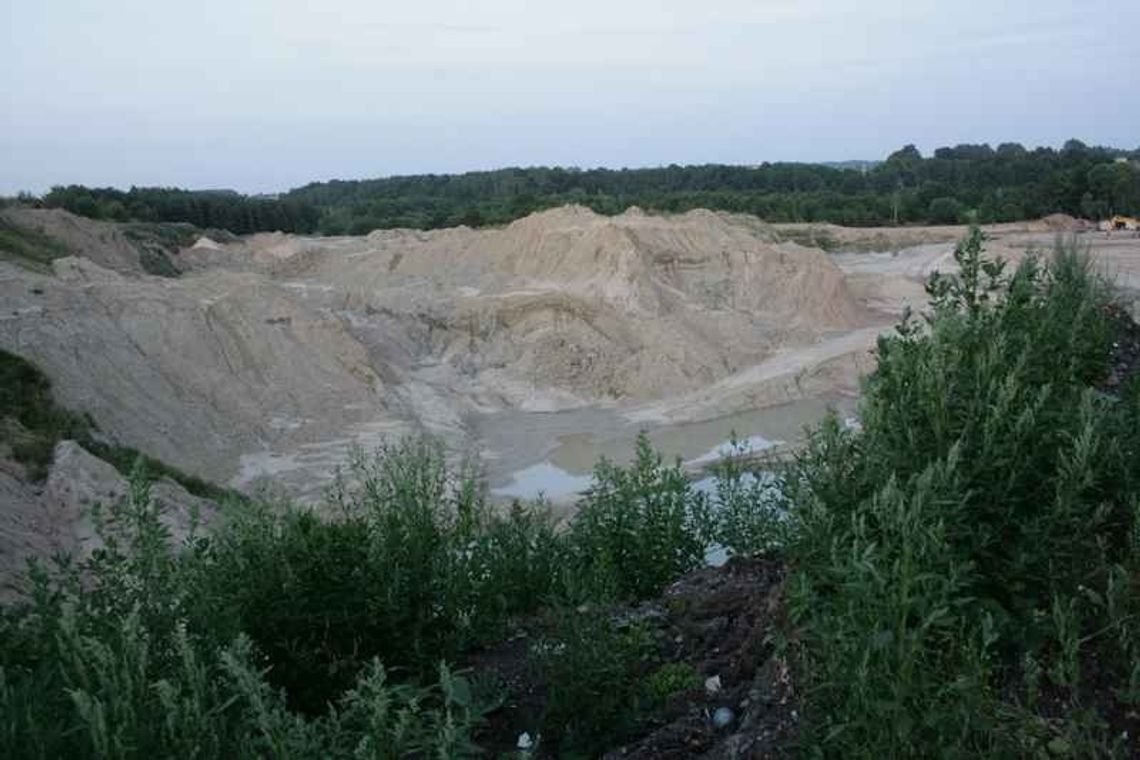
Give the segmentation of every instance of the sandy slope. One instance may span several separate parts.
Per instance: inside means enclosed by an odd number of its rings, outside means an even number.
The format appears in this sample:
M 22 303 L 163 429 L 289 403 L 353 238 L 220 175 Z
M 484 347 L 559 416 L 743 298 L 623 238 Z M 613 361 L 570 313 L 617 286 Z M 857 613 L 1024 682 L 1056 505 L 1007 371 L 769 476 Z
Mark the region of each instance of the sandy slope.
M 313 238 L 261 233 L 224 246 L 207 240 L 179 254 L 180 279 L 159 279 L 113 263 L 131 261 L 103 225 L 64 215 L 54 222 L 87 239 L 107 238 L 115 249 L 56 261 L 54 275 L 41 275 L 0 262 L 0 346 L 34 360 L 52 377 L 62 403 L 91 413 L 106 433 L 195 474 L 247 488 L 269 473 L 295 493 L 313 494 L 354 446 L 370 446 L 394 434 L 427 428 L 460 446 L 479 449 L 477 418 L 506 410 L 532 412 L 525 425 L 542 426 L 542 411 L 607 408 L 642 423 L 687 422 L 817 395 L 854 391 L 876 337 L 907 304 L 922 305 L 922 278 L 945 265 L 960 228 L 828 232 L 853 251 L 886 239 L 887 253 L 826 253 L 779 239 L 786 234 L 753 218 L 701 211 L 663 218 L 632 210 L 611 219 L 571 206 L 533 215 L 500 229 L 393 230 L 355 238 Z M 997 228 L 995 247 L 1017 256 L 1030 244 L 1051 241 L 1053 227 L 1044 224 Z M 1089 237 L 1102 261 L 1140 279 L 1136 242 Z

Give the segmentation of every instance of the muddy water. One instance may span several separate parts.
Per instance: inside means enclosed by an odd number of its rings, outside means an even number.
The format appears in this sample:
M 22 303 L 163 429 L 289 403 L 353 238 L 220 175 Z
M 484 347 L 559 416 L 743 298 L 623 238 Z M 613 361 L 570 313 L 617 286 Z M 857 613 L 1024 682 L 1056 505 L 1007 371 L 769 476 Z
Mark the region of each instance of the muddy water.
M 588 409 L 549 413 L 504 412 L 471 420 L 484 449 L 484 463 L 492 493 L 499 498 L 534 499 L 541 493 L 554 502 L 567 502 L 590 484 L 590 473 L 596 461 L 603 456 L 624 465 L 632 458 L 637 434 L 644 429 L 652 445 L 669 460 L 678 458 L 695 467 L 715 461 L 731 438 L 747 442 L 754 451 L 792 447 L 803 441 L 805 427 L 819 422 L 831 407 L 844 416 L 853 412 L 855 401 L 849 397 L 835 396 L 809 399 L 698 422 L 658 425 L 629 422 L 619 409 Z

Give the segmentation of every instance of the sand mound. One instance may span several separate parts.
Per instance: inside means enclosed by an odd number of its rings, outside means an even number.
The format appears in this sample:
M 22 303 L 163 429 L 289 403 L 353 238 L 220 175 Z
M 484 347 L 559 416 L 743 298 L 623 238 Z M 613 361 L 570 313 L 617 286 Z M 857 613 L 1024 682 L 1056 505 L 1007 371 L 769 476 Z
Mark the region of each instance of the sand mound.
M 0 346 L 34 360 L 52 378 L 63 404 L 90 412 L 103 429 L 124 442 L 208 478 L 248 485 L 259 472 L 293 473 L 298 484 L 320 482 L 353 444 L 377 442 L 382 435 L 424 428 L 463 440 L 469 414 L 508 409 L 547 410 L 601 404 L 646 402 L 698 390 L 789 349 L 867 324 L 867 314 L 848 291 L 844 276 L 825 253 L 789 242 L 777 243 L 761 227 L 727 215 L 698 211 L 668 218 L 634 210 L 610 219 L 578 206 L 537 213 L 501 229 L 391 230 L 353 238 L 303 238 L 272 232 L 225 244 L 205 239 L 178 255 L 187 272 L 177 279 L 125 276 L 99 264 L 100 255 L 58 260 L 53 277 L 0 269 L 0 297 L 13 308 L 0 322 Z
M 222 246 L 217 242 L 207 236 L 204 235 L 197 238 L 191 249 L 202 249 L 214 251 L 222 250 Z
M 1056 213 L 1043 217 L 1040 221 L 1045 228 L 1055 231 L 1069 231 L 1078 229 L 1078 220 L 1068 214 Z
M 60 209 L 37 209 L 16 207 L 0 211 L 0 216 L 9 223 L 45 234 L 63 243 L 72 254 L 92 260 L 103 267 L 127 274 L 138 274 L 143 272 L 138 251 L 130 242 L 116 224 L 96 221 L 73 215 Z

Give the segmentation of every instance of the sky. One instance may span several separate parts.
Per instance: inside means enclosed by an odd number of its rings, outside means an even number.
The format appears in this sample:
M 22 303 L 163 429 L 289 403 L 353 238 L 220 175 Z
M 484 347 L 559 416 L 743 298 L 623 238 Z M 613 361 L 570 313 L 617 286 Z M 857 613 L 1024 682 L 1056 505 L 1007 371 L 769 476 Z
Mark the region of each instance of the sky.
M 935 147 L 973 141 L 1058 146 L 1070 137 L 1116 147 L 1139 148 L 1140 2 L 858 0 L 577 0 L 553 3 L 547 0 L 0 0 L 0 193 L 42 192 L 57 184 L 176 186 L 274 193 L 312 181 L 537 165 L 633 167 L 671 164 L 877 159 L 910 142 L 928 154 Z

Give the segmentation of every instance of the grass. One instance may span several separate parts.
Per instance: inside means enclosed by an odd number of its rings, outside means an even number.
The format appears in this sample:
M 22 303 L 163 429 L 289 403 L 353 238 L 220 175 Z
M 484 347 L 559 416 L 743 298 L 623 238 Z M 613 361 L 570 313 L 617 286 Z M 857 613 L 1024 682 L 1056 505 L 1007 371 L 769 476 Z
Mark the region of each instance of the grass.
M 38 272 L 51 273 L 51 261 L 69 255 L 69 249 L 65 244 L 39 231 L 12 224 L 0 217 L 0 259 L 6 259 Z
M 609 611 L 647 600 L 697 566 L 711 543 L 741 554 L 780 552 L 789 565 L 787 646 L 803 719 L 797 750 L 808 756 L 1093 757 L 1128 754 L 1140 696 L 1140 385 L 1135 380 L 1117 396 L 1099 391 L 1114 337 L 1109 294 L 1077 253 L 1062 250 L 1048 265 L 1031 258 L 1011 273 L 983 256 L 981 233 L 974 231 L 956 250 L 960 273 L 931 280 L 932 311 L 879 341 L 877 370 L 866 380 L 859 431 L 828 419 L 779 479 L 757 479 L 731 460 L 721 465 L 713 494 L 696 493 L 679 468 L 665 463 L 642 438 L 629 468 L 602 461 L 570 527 L 555 532 L 541 504 L 493 509 L 476 474 L 450 465 L 431 441 L 407 441 L 355 459 L 318 510 L 277 503 L 252 503 L 226 510 L 207 535 L 196 532 L 175 548 L 137 470 L 129 498 L 96 515 L 105 548 L 81 563 L 62 558 L 35 570 L 31 597 L 0 615 L 0 753 L 10 757 L 460 757 L 474 754 L 489 716 L 509 702 L 502 685 L 462 667 L 531 620 L 530 666 L 546 697 L 533 725 L 538 753 L 592 757 L 647 729 L 662 703 L 701 684 L 686 663 L 666 660 L 649 630 Z M 5 410 L 33 403 L 53 429 L 46 385 L 12 362 Z
M 829 253 L 838 249 L 840 245 L 831 232 L 824 228 L 812 226 L 808 226 L 800 228 L 794 228 L 782 227 L 777 230 L 776 235 L 779 241 L 785 241 L 794 242 L 805 247 L 815 247 Z
M 0 350 L 0 420 L 4 438 L 11 448 L 14 458 L 25 465 L 32 479 L 39 480 L 46 476 L 55 444 L 60 440 L 84 435 L 90 428 L 89 421 L 56 406 L 51 397 L 49 381 L 34 365 L 11 353 Z
M 129 475 L 140 461 L 148 478 L 170 478 L 194 495 L 217 501 L 244 498 L 235 492 L 183 472 L 165 463 L 142 454 L 135 449 L 96 438 L 96 426 L 91 418 L 59 407 L 52 398 L 50 381 L 37 367 L 21 357 L 0 349 L 0 443 L 7 443 L 14 458 L 25 466 L 28 476 L 34 481 L 42 480 L 48 475 L 55 446 L 61 440 L 74 439 L 90 452 L 112 464 L 124 476 Z
M 125 236 L 134 246 L 139 254 L 140 265 L 147 274 L 166 277 L 177 277 L 180 273 L 170 260 L 169 255 L 191 245 L 202 232 L 196 226 L 186 223 L 152 223 L 137 222 L 122 224 L 121 228 Z
M 119 225 L 122 232 L 139 253 L 140 266 L 148 274 L 167 277 L 176 277 L 180 274 L 169 258 L 169 253 L 177 251 L 192 244 L 202 232 L 192 225 L 176 223 L 130 223 Z M 65 243 L 38 230 L 14 224 L 0 217 L 0 259 L 6 259 L 37 272 L 50 273 L 52 260 L 70 255 L 70 250 Z

